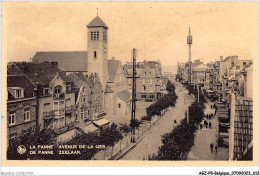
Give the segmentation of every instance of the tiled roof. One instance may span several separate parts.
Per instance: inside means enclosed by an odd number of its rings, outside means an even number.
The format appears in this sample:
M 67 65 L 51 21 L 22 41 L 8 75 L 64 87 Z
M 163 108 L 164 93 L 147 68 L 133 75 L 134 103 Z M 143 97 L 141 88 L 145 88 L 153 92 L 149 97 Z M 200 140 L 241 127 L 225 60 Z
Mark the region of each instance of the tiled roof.
M 88 28 L 95 27 L 104 27 L 108 29 L 108 27 L 102 20 L 99 16 L 96 16 L 87 26 Z
M 87 72 L 88 64 L 87 66 L 88 56 L 87 51 L 67 51 L 65 52 L 37 52 L 34 56 L 32 60 L 35 63 L 54 62 L 58 62 L 58 66 L 62 71 L 71 72 L 75 72 L 80 71 Z
M 119 60 L 108 60 L 108 81 L 106 82 L 114 82 L 115 78 L 120 62 Z
M 8 75 L 7 78 L 7 87 L 15 87 L 20 87 L 24 89 L 24 98 L 26 98 L 33 97 L 33 93 L 34 85 L 30 82 L 28 78 L 25 77 L 27 76 L 22 75 L 16 76 L 18 75 Z M 8 88 L 7 88 L 8 92 L 8 100 L 13 100 L 15 99 L 13 94 L 10 92 Z
M 66 82 L 70 82 L 68 78 L 65 73 L 60 70 L 56 65 L 49 63 L 32 63 L 26 62 L 28 63 L 15 63 L 15 65 L 19 67 L 32 83 L 34 84 L 38 82 L 40 86 L 41 85 L 47 85 L 53 80 L 55 76 L 59 73 L 60 77 Z
M 124 101 L 125 102 L 129 102 L 131 98 L 131 93 L 130 92 L 126 90 L 123 90 L 117 93 L 117 97 Z

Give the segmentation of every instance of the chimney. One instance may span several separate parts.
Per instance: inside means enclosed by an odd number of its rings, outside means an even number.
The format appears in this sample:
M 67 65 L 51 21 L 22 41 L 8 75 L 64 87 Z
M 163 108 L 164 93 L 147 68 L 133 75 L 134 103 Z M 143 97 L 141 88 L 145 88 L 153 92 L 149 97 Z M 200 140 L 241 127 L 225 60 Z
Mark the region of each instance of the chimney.
M 220 61 L 223 61 L 223 56 L 220 56 Z
M 51 62 L 52 66 L 58 67 L 58 62 Z

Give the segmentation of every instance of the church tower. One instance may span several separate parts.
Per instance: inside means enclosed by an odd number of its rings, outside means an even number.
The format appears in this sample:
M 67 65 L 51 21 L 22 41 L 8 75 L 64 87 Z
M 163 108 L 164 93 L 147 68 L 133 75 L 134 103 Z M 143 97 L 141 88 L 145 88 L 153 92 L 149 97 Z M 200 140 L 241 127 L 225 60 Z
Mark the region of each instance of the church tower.
M 108 79 L 108 46 L 107 39 L 108 41 L 107 34 L 108 26 L 103 22 L 101 18 L 97 15 L 87 26 L 88 30 L 88 75 L 89 75 L 94 72 L 98 74 L 103 89 L 104 91 L 106 87 L 106 83 Z

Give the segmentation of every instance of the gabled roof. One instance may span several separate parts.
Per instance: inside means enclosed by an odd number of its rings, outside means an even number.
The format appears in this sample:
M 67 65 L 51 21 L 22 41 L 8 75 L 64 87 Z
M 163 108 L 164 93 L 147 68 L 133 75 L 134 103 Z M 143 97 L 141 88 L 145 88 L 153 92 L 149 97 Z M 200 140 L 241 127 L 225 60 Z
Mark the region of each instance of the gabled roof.
M 131 98 L 131 93 L 127 90 L 123 90 L 117 93 L 117 97 L 121 99 L 121 100 L 125 102 L 129 102 Z
M 38 81 L 39 85 L 49 85 L 49 84 L 54 78 L 57 74 L 66 82 L 70 82 L 68 78 L 65 73 L 60 70 L 55 64 L 47 63 L 32 63 L 28 62 L 26 63 L 22 63 L 16 62 L 18 63 L 14 63 L 17 67 L 21 69 L 21 70 L 24 74 L 31 82 L 31 83 L 36 84 Z
M 106 82 L 114 82 L 116 74 L 117 73 L 120 62 L 119 60 L 108 60 L 108 81 Z
M 110 86 L 106 85 L 105 93 L 113 93 L 113 91 Z
M 96 16 L 87 26 L 88 28 L 95 27 L 103 27 L 108 29 L 108 27 L 102 20 L 99 16 Z
M 8 96 L 8 100 L 14 100 L 15 98 L 13 94 L 10 92 L 13 92 L 9 90 L 9 87 L 19 87 L 24 89 L 24 98 L 34 97 L 33 96 L 33 92 L 34 86 L 29 80 L 26 76 L 22 75 L 8 75 L 7 78 L 7 84 Z
M 69 72 L 87 72 L 88 64 L 87 66 L 88 56 L 87 51 L 63 51 L 61 52 L 37 52 L 34 56 L 32 60 L 35 63 L 54 62 L 58 62 L 58 66 L 62 71 Z

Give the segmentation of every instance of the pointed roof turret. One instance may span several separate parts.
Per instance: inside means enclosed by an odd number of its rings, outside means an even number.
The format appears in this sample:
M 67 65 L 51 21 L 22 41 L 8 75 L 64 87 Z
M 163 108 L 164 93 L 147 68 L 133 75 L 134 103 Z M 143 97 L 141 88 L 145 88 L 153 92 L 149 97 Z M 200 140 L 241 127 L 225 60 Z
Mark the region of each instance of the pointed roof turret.
M 108 29 L 108 27 L 102 20 L 99 16 L 96 16 L 87 26 L 88 28 L 97 27 L 103 27 Z

